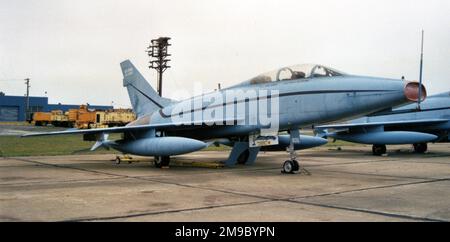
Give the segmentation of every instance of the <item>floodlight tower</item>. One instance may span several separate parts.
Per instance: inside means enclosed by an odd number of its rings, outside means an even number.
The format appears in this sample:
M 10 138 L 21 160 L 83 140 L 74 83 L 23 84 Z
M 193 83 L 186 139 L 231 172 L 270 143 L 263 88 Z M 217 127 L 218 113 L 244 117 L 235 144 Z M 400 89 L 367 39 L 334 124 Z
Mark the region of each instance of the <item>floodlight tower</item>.
M 162 80 L 163 72 L 168 68 L 170 68 L 167 63 L 171 60 L 166 58 L 170 56 L 168 53 L 168 46 L 171 45 L 167 42 L 171 39 L 168 37 L 158 37 L 160 38 L 151 40 L 151 44 L 146 50 L 150 58 L 150 62 L 149 68 L 155 69 L 158 73 L 158 79 L 157 90 L 159 95 L 162 96 Z

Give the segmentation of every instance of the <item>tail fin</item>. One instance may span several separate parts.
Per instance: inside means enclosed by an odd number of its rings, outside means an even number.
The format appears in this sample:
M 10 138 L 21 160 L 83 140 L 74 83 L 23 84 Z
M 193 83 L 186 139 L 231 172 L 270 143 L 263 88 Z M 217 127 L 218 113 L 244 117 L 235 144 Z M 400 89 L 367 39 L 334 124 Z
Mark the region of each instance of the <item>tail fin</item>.
M 127 88 L 129 96 L 132 106 L 133 110 L 136 114 L 139 117 L 153 112 L 170 104 L 171 102 L 169 99 L 163 98 L 158 95 L 158 94 L 150 85 L 141 74 L 129 60 L 126 60 L 120 63 L 122 71 L 124 77 L 123 82 L 123 86 Z

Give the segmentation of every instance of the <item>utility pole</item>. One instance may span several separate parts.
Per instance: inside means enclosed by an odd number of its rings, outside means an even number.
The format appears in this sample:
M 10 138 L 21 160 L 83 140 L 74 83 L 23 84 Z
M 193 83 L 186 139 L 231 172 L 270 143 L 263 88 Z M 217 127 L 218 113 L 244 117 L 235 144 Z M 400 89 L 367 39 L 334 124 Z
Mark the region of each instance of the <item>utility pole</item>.
M 423 62 L 423 48 L 424 34 L 424 30 L 422 30 L 421 41 L 421 48 L 420 61 L 420 65 L 419 82 L 419 91 L 418 93 L 419 95 L 417 103 L 417 109 L 420 110 L 421 108 L 420 103 L 421 105 L 422 87 L 422 80 Z
M 166 64 L 171 60 L 166 58 L 171 55 L 169 54 L 168 53 L 168 46 L 170 46 L 171 45 L 167 42 L 171 39 L 168 37 L 159 37 L 161 38 L 151 40 L 151 44 L 150 45 L 147 49 L 148 55 L 151 59 L 149 68 L 156 69 L 158 73 L 158 83 L 157 87 L 158 93 L 161 97 L 162 95 L 162 81 L 163 73 L 167 68 L 171 68 Z
M 25 84 L 27 85 L 26 98 L 26 104 L 25 115 L 25 119 L 26 121 L 30 121 L 30 116 L 29 109 L 30 105 L 29 100 L 29 94 L 30 82 L 30 78 L 25 78 L 27 79 L 23 79 L 25 80 Z

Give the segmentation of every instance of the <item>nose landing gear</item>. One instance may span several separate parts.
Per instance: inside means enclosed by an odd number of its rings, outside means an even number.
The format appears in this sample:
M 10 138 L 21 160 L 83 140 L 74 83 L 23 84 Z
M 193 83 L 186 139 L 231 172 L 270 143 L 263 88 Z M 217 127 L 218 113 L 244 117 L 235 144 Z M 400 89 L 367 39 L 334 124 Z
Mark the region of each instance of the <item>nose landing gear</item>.
M 292 174 L 298 171 L 300 167 L 298 161 L 296 160 L 297 156 L 296 152 L 294 148 L 294 143 L 295 141 L 299 142 L 299 139 L 295 140 L 295 138 L 292 138 L 292 133 L 291 135 L 290 144 L 286 150 L 289 152 L 290 159 L 285 161 L 282 167 L 281 173 L 288 173 Z
M 290 143 L 286 150 L 289 152 L 289 157 L 290 159 L 285 161 L 283 164 L 281 172 L 287 174 L 293 174 L 299 171 L 306 173 L 307 175 L 311 175 L 310 174 L 306 169 L 300 167 L 300 165 L 298 161 L 297 160 L 297 155 L 294 146 L 295 143 L 299 143 L 300 142 L 300 138 L 299 131 L 298 129 L 294 130 L 290 130 Z
M 290 173 L 292 174 L 299 170 L 299 164 L 297 160 L 286 160 L 283 165 L 281 173 Z

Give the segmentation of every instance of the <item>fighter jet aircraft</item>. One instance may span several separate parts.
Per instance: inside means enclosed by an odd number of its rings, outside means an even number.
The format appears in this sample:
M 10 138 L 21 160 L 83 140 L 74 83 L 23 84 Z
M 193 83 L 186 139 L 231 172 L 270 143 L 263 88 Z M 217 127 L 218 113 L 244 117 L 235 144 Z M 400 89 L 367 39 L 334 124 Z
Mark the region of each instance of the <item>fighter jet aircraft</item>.
M 291 158 L 283 163 L 282 172 L 293 173 L 299 170 L 299 164 L 296 158 L 295 149 L 325 143 L 324 139 L 300 135 L 299 129 L 310 125 L 338 120 L 348 117 L 360 116 L 419 99 L 419 86 L 417 82 L 407 82 L 400 80 L 351 75 L 320 65 L 300 65 L 281 68 L 271 72 L 265 73 L 233 86 L 180 101 L 176 101 L 160 97 L 128 59 L 120 64 L 124 75 L 123 84 L 127 89 L 133 109 L 138 119 L 124 127 L 105 128 L 84 130 L 72 130 L 24 135 L 25 136 L 74 134 L 83 134 L 84 140 L 97 141 L 91 150 L 101 147 L 111 147 L 124 153 L 147 156 L 155 156 L 155 166 L 168 166 L 171 156 L 197 151 L 213 143 L 221 143 L 234 146 L 225 164 L 230 166 L 238 163 L 251 164 L 255 162 L 257 154 L 261 149 L 276 150 L 287 149 Z M 108 133 L 123 133 L 122 139 L 113 141 L 108 139 Z M 421 86 L 422 99 L 426 90 Z M 287 131 L 288 135 L 277 135 L 283 131 Z
M 386 145 L 395 144 L 412 144 L 416 153 L 423 153 L 427 151 L 427 142 L 449 142 L 450 118 L 450 92 L 445 92 L 430 97 L 418 105 L 414 103 L 391 110 L 374 113 L 368 116 L 350 121 L 348 124 L 340 124 L 317 126 L 316 130 L 322 137 L 325 136 L 357 143 L 372 144 L 372 150 L 374 155 L 381 155 L 386 153 Z M 334 130 L 332 133 L 328 130 Z

